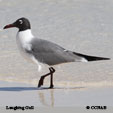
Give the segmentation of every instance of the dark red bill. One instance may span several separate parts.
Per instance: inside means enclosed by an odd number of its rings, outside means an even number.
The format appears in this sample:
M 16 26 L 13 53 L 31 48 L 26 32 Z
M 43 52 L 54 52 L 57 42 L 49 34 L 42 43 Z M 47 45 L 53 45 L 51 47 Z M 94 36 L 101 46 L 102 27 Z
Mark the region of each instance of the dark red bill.
M 3 29 L 5 29 L 15 27 L 13 24 L 8 24 L 10 25 L 6 25 Z

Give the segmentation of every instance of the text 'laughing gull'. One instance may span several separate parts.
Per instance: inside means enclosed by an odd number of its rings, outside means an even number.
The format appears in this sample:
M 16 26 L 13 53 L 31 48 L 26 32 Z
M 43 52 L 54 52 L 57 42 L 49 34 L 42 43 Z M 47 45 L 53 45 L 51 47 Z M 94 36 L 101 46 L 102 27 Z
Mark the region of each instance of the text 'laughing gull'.
M 37 64 L 40 69 L 41 67 L 40 63 L 46 64 L 50 66 L 49 69 L 50 72 L 42 76 L 41 77 L 39 81 L 38 86 L 39 87 L 43 85 L 44 78 L 50 75 L 50 87 L 48 88 L 52 88 L 54 87 L 53 82 L 53 74 L 55 71 L 55 69 L 51 66 L 63 63 L 72 62 L 86 62 L 90 61 L 105 60 L 109 60 L 109 58 L 105 58 L 101 57 L 90 56 L 78 53 L 67 50 L 56 44 L 46 40 L 41 39 L 34 37 L 31 31 L 31 26 L 29 20 L 25 18 L 20 18 L 13 23 L 5 26 L 4 29 L 15 27 L 17 27 L 19 30 L 17 34 L 16 41 L 17 39 L 17 44 L 22 52 L 23 52 L 26 57 L 27 57 Z

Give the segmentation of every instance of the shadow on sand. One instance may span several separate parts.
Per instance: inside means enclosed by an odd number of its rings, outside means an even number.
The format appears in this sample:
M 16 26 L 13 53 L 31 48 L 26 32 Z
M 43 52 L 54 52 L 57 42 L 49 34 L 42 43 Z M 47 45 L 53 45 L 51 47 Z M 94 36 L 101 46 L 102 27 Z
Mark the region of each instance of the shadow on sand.
M 35 87 L 0 87 L 0 91 L 24 91 L 37 90 L 50 90 L 48 89 L 53 90 L 48 87 L 43 87 L 39 88 Z M 68 90 L 73 89 L 73 90 L 85 88 L 86 87 L 56 87 L 52 89 L 61 89 Z

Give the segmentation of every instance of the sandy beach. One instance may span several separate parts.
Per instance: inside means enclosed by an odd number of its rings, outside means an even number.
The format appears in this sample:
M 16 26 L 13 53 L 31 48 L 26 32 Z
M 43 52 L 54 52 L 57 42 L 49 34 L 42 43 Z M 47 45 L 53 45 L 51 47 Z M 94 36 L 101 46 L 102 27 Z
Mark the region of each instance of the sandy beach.
M 113 0 L 36 0 L 0 0 L 0 16 L 1 14 L 0 23 L 0 106 L 21 105 L 25 106 L 28 105 L 42 107 L 71 107 L 78 106 L 83 107 L 88 105 L 92 105 L 113 106 L 113 50 Z M 39 81 L 40 76 L 48 72 L 48 68 L 43 66 L 43 70 L 39 73 L 36 65 L 28 62 L 21 56 L 18 50 L 15 39 L 17 31 L 17 29 L 2 30 L 4 26 L 13 22 L 20 17 L 24 17 L 29 18 L 30 22 L 31 22 L 33 34 L 39 38 L 45 39 L 51 41 L 60 45 L 69 50 L 89 55 L 95 56 L 106 57 L 111 58 L 111 60 L 105 61 L 101 61 L 85 63 L 79 62 L 63 64 L 53 67 L 57 70 L 54 76 L 54 81 L 55 89 L 46 89 L 49 85 L 49 76 L 45 81 L 44 85 L 42 89 L 37 89 L 38 79 Z

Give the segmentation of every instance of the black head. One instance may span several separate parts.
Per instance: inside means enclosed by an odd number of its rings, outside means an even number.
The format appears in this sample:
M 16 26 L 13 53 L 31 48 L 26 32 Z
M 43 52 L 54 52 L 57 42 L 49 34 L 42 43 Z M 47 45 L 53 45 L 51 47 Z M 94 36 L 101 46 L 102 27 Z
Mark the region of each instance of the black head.
M 15 27 L 16 27 L 20 30 L 18 31 L 23 31 L 28 29 L 32 29 L 31 28 L 29 20 L 23 17 L 24 18 L 21 18 L 17 20 L 15 20 L 17 21 L 13 23 L 5 26 L 4 29 Z

